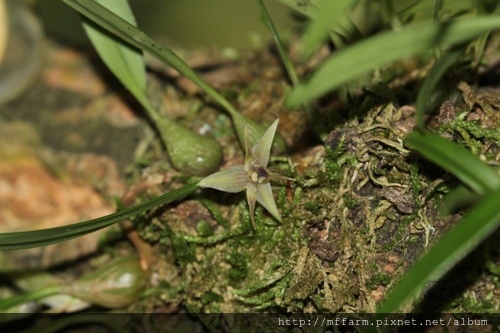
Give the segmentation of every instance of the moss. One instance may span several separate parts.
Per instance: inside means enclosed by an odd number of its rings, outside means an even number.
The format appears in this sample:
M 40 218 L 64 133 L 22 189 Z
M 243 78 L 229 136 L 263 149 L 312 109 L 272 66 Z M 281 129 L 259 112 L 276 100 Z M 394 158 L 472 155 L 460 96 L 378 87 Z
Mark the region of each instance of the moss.
M 167 224 L 166 230 L 167 229 L 173 247 L 175 252 L 175 257 L 177 261 L 181 266 L 184 266 L 196 260 L 195 253 L 195 247 L 187 241 L 181 236 L 177 236 Z
M 284 159 L 272 160 L 271 167 L 277 165 L 282 173 L 295 178 L 295 182 L 274 184 L 277 205 L 284 220 L 280 225 L 258 205 L 256 211 L 256 229 L 252 229 L 244 195 L 228 195 L 214 201 L 198 200 L 203 204 L 164 213 L 161 219 L 173 229 L 168 235 L 174 248 L 176 266 L 180 267 L 178 275 L 170 284 L 172 289 L 179 288 L 175 300 L 185 304 L 188 311 L 254 312 L 265 311 L 369 312 L 374 311 L 381 296 L 379 290 L 387 290 L 425 250 L 427 236 L 431 243 L 460 216 L 453 216 L 443 221 L 437 213 L 443 189 L 452 187 L 454 183 L 445 181 L 436 187 L 433 183 L 444 174 L 437 168 L 429 170 L 423 160 L 412 154 L 402 145 L 408 121 L 402 110 L 383 97 L 367 91 L 354 96 L 349 113 L 356 118 L 326 117 L 321 128 L 331 130 L 320 152 L 320 158 L 300 168 L 302 162 L 314 158 L 313 154 L 301 157 L 292 156 L 292 166 L 288 170 Z M 236 160 L 243 154 L 233 134 L 224 133 L 219 139 L 226 144 L 227 160 Z M 476 146 L 476 142 L 493 138 L 494 134 L 463 126 L 471 145 L 488 154 L 484 147 Z M 163 238 L 166 233 L 157 227 L 144 226 L 161 233 Z M 257 85 L 253 85 L 249 97 L 261 88 Z M 437 229 L 435 235 L 426 235 L 430 227 Z M 447 133 L 457 134 L 456 128 L 448 127 Z M 287 126 L 284 115 L 281 125 Z M 458 136 L 465 145 L 464 135 Z M 302 118 L 299 126 L 306 125 Z
M 343 151 L 343 146 L 345 139 L 344 135 L 340 140 L 337 147 L 333 148 L 327 146 L 325 152 L 325 168 L 326 176 L 329 181 L 334 184 L 339 182 L 342 175 L 341 170 L 343 161 L 340 157 Z
M 198 199 L 199 202 L 206 208 L 207 208 L 213 217 L 218 223 L 226 228 L 230 227 L 229 226 L 229 222 L 223 216 L 221 211 L 215 203 L 211 201 L 204 199 Z
M 315 215 L 319 213 L 321 207 L 319 203 L 315 202 L 307 202 L 304 204 L 304 208 L 308 210 L 313 214 Z
M 366 285 L 368 289 L 374 290 L 378 288 L 381 285 L 386 286 L 390 283 L 391 279 L 389 275 L 381 273 L 379 273 L 373 276 L 368 280 Z
M 198 234 L 202 237 L 205 237 L 213 235 L 213 231 L 210 225 L 204 220 L 202 220 L 198 222 L 197 227 Z
M 204 303 L 209 303 L 220 302 L 223 300 L 222 296 L 214 292 L 210 291 L 208 292 L 207 292 L 201 297 L 201 301 Z
M 246 254 L 242 254 L 235 251 L 232 251 L 225 259 L 233 266 L 227 273 L 230 279 L 240 282 L 246 278 L 248 274 L 248 269 L 247 264 L 250 258 Z

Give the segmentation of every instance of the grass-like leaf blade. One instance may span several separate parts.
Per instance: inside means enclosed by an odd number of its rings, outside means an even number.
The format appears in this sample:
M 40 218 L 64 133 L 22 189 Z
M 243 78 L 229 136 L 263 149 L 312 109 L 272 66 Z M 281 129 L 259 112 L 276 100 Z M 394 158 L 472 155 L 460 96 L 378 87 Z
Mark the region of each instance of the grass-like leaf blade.
M 64 226 L 39 230 L 7 233 L 0 233 L 0 251 L 24 249 L 44 246 L 65 241 L 74 238 L 102 229 L 122 220 L 127 219 L 140 213 L 151 209 L 155 207 L 176 201 L 181 199 L 193 192 L 198 188 L 197 183 L 192 183 L 181 188 L 167 193 L 148 201 L 106 216 L 82 222 Z
M 334 1 L 328 0 L 323 0 L 318 3 L 319 10 L 314 20 L 311 20 L 304 35 L 304 51 L 305 57 L 309 57 L 315 50 L 328 36 L 331 29 L 332 23 L 339 21 L 346 16 L 345 11 L 348 7 L 354 4 L 355 0 L 338 0 Z
M 106 65 L 132 93 L 134 96 L 140 100 L 146 96 L 146 76 L 144 59 L 141 50 L 119 41 L 116 37 L 87 19 L 83 19 L 83 24 L 84 30 L 103 61 Z M 116 0 L 112 1 L 98 0 L 94 0 L 113 12 L 131 24 L 135 26 L 136 22 L 128 3 L 126 0 Z
M 446 53 L 442 58 L 437 61 L 428 74 L 422 86 L 419 91 L 416 102 L 416 113 L 417 123 L 420 128 L 424 130 L 424 114 L 430 110 L 428 110 L 429 102 L 432 98 L 433 92 L 442 77 L 448 68 L 455 64 L 459 57 L 463 52 L 464 51 L 457 51 L 459 50 Z
M 389 313 L 398 311 L 403 304 L 410 299 L 419 295 L 424 288 L 426 284 L 439 279 L 445 274 L 460 260 L 468 254 L 482 241 L 496 230 L 500 224 L 500 211 L 497 206 L 500 201 L 500 190 L 497 190 L 489 194 L 474 208 L 473 212 L 463 219 L 451 230 L 440 239 L 438 243 L 415 264 L 407 273 L 404 277 L 394 288 L 390 294 L 383 302 L 377 311 L 380 313 Z
M 244 137 L 242 129 L 248 124 L 259 134 L 265 133 L 265 127 L 248 118 L 237 111 L 228 100 L 214 89 L 206 82 L 178 56 L 171 50 L 155 40 L 136 27 L 93 0 L 61 0 L 87 18 L 131 45 L 151 54 L 160 60 L 171 66 L 184 76 L 192 81 L 208 95 L 227 111 L 231 116 L 239 137 L 242 146 L 244 146 Z M 284 139 L 280 135 L 275 136 L 274 147 L 277 151 L 284 151 L 286 146 Z M 139 101 L 147 108 L 147 100 L 144 99 Z M 173 123 L 167 125 L 171 127 L 177 125 Z M 154 113 L 150 110 L 149 114 L 151 117 Z M 152 120 L 159 122 L 157 118 Z M 251 144 L 256 143 L 251 141 Z
M 474 192 L 468 187 L 464 185 L 459 185 L 444 196 L 440 205 L 439 211 L 441 215 L 448 215 L 452 213 L 459 207 L 469 207 L 478 202 L 482 199 L 482 196 Z
M 178 56 L 172 51 L 153 39 L 136 27 L 99 4 L 93 0 L 61 0 L 80 13 L 108 31 L 122 39 L 131 45 L 140 49 L 148 52 L 171 66 L 196 84 L 230 113 L 230 114 L 237 112 L 228 101 L 208 84 Z
M 259 5 L 265 21 L 272 35 L 279 53 L 284 66 L 288 74 L 291 81 L 294 86 L 298 84 L 298 78 L 290 58 L 287 53 L 279 35 L 266 8 L 264 4 L 263 0 L 258 0 Z
M 296 106 L 309 101 L 337 88 L 343 84 L 366 73 L 399 59 L 419 54 L 437 47 L 448 46 L 467 41 L 487 31 L 500 28 L 500 16 L 492 15 L 468 19 L 463 19 L 447 22 L 436 22 L 413 25 L 398 31 L 385 32 L 360 42 L 350 47 L 341 50 L 333 54 L 319 69 L 314 72 L 308 81 L 295 87 L 287 99 L 287 103 L 291 106 Z
M 141 104 L 159 132 L 167 149 L 171 161 L 174 167 L 187 173 L 199 175 L 206 175 L 215 171 L 219 166 L 222 153 L 219 146 L 215 141 L 201 137 L 197 134 L 186 129 L 180 125 L 160 115 L 150 101 L 146 92 L 146 76 L 145 65 L 141 50 L 129 44 L 101 27 L 84 16 L 83 26 L 92 43 L 105 64 Z M 136 23 L 127 1 L 123 0 L 111 1 L 98 0 L 102 6 L 99 11 L 103 13 L 107 10 L 112 10 L 116 15 L 135 28 Z
M 406 137 L 405 141 L 409 146 L 417 151 L 425 157 L 443 168 L 454 175 L 475 192 L 479 194 L 484 194 L 498 190 L 500 187 L 500 176 L 491 168 L 470 152 L 454 143 L 434 134 L 430 133 L 412 132 Z

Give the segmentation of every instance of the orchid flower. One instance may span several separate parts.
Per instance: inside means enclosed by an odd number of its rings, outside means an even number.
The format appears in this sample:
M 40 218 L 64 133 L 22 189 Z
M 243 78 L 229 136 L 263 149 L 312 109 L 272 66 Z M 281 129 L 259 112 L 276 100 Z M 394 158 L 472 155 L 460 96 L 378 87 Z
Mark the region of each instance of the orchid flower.
M 246 153 L 243 165 L 236 165 L 203 178 L 197 185 L 206 188 L 213 188 L 218 190 L 232 193 L 236 193 L 245 190 L 249 207 L 250 215 L 253 227 L 255 228 L 255 219 L 254 214 L 256 201 L 260 203 L 275 219 L 281 222 L 281 218 L 274 199 L 270 183 L 270 179 L 280 178 L 284 178 L 271 172 L 267 167 L 269 161 L 271 148 L 279 119 L 276 119 L 268 129 L 260 140 L 252 147 L 250 147 L 249 140 L 249 128 L 246 124 L 245 131 L 245 147 Z

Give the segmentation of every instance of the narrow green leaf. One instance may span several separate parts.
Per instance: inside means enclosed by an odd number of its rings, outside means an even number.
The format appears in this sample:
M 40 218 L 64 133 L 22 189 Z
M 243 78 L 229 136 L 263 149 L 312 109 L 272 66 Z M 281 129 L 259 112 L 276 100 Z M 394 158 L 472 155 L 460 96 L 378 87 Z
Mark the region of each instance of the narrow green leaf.
M 178 56 L 172 51 L 156 41 L 133 25 L 108 10 L 93 0 L 62 0 L 68 5 L 83 15 L 108 31 L 122 39 L 131 45 L 148 52 L 171 66 L 196 84 L 230 113 L 235 113 L 237 112 L 227 100 L 210 86 Z
M 269 14 L 262 0 L 258 0 L 260 7 L 264 17 L 264 19 L 272 35 L 279 52 L 282 61 L 294 87 L 298 84 L 298 78 L 290 58 L 287 53 L 283 44 Z
M 9 233 L 0 233 L 0 251 L 24 249 L 44 246 L 65 241 L 74 238 L 102 229 L 122 220 L 127 219 L 140 213 L 151 209 L 155 207 L 179 200 L 193 192 L 199 187 L 194 183 L 185 186 L 181 188 L 162 195 L 148 201 L 110 215 L 70 225 L 32 231 L 17 232 Z
M 238 137 L 242 147 L 245 147 L 245 128 L 248 124 L 249 129 L 248 140 L 251 146 L 255 145 L 266 132 L 267 128 L 256 122 L 240 114 L 235 114 L 233 117 L 233 123 Z M 284 152 L 286 149 L 286 144 L 283 138 L 279 135 L 275 135 L 273 142 L 273 150 L 276 154 Z
M 364 17 L 355 14 L 339 15 L 332 13 L 336 16 L 334 20 L 330 20 L 328 29 L 332 40 L 336 47 L 341 47 L 345 44 L 344 39 L 348 40 L 352 40 L 361 36 L 360 32 L 356 26 L 359 21 L 363 21 Z M 289 7 L 315 21 L 321 16 L 324 16 L 327 21 L 330 13 L 321 10 L 317 0 L 306 0 L 302 1 L 292 0 L 278 0 Z M 353 9 L 359 3 L 364 9 L 379 6 L 375 2 L 352 0 Z M 328 6 L 333 5 L 338 1 L 330 1 L 326 0 Z
M 61 0 L 68 5 L 109 32 L 135 47 L 144 51 L 148 52 L 162 61 L 171 66 L 184 76 L 192 81 L 227 111 L 230 115 L 236 127 L 243 126 L 247 123 L 263 132 L 265 131 L 265 127 L 254 122 L 250 119 L 237 112 L 231 104 L 220 94 L 207 83 L 178 56 L 172 51 L 163 45 L 156 41 L 136 27 L 99 4 L 93 0 Z M 135 96 L 148 111 L 148 115 L 152 118 L 155 123 L 159 122 L 158 117 L 155 117 L 154 109 L 146 98 Z M 278 147 L 280 151 L 284 151 L 286 146 L 282 137 L 277 136 L 275 143 Z M 191 150 L 201 152 L 212 151 L 213 145 L 211 147 Z M 165 124 L 169 120 L 165 120 L 162 125 L 176 127 L 175 124 Z M 243 147 L 244 145 L 243 136 L 238 136 Z M 236 122 L 243 122 L 243 124 L 236 124 Z M 169 140 L 167 145 L 173 143 Z M 210 156 L 206 152 L 205 156 Z M 211 140 L 205 139 L 207 142 Z
M 478 194 L 484 194 L 498 190 L 500 187 L 500 176 L 491 168 L 470 152 L 456 144 L 437 135 L 429 133 L 412 132 L 406 137 L 405 141 L 409 146 L 417 151 L 425 157 L 451 173 Z
M 419 54 L 437 47 L 453 45 L 469 40 L 489 30 L 500 28 L 500 16 L 492 16 L 479 17 L 471 19 L 462 19 L 449 22 L 435 22 L 409 26 L 399 31 L 385 32 L 360 42 L 350 47 L 341 50 L 333 54 L 319 69 L 314 72 L 308 82 L 300 84 L 294 88 L 286 102 L 291 106 L 297 106 L 320 96 L 361 75 L 399 59 Z
M 145 64 L 143 59 L 142 52 L 138 49 L 122 42 L 113 35 L 87 19 L 84 19 L 82 24 L 86 33 L 103 61 L 106 65 L 123 84 L 126 87 L 131 90 L 135 97 L 139 94 L 146 95 L 146 79 Z M 125 20 L 132 25 L 136 26 L 136 22 L 127 0 L 115 0 L 111 1 L 99 0 L 93 0 L 100 4 Z
M 140 49 L 132 46 L 88 19 L 84 19 L 83 25 L 86 32 L 101 58 L 107 66 L 141 104 L 144 108 L 160 134 L 169 154 L 170 160 L 175 168 L 189 174 L 202 175 L 210 174 L 218 169 L 222 156 L 220 146 L 214 141 L 200 136 L 190 131 L 170 120 L 159 115 L 147 96 L 146 89 L 146 74 L 144 61 Z M 131 10 L 126 0 L 107 1 L 101 0 L 93 0 L 102 5 L 100 11 L 110 10 L 130 25 L 135 27 L 136 23 Z
M 443 6 L 443 1 L 441 0 L 436 0 L 435 2 L 435 6 L 433 16 L 433 20 L 437 22 L 438 20 L 439 22 L 439 14 Z
M 444 216 L 453 213 L 457 208 L 462 207 L 469 207 L 478 202 L 482 199 L 482 196 L 472 191 L 468 187 L 461 185 L 453 189 L 443 197 L 439 210 L 440 214 Z
M 328 0 L 322 0 L 317 3 L 319 10 L 314 20 L 311 20 L 304 35 L 304 55 L 306 58 L 311 56 L 311 55 L 322 42 L 327 38 L 333 23 L 338 21 L 346 16 L 345 10 L 354 4 L 357 0 L 338 0 L 334 1 Z
M 454 265 L 468 254 L 482 241 L 496 230 L 500 225 L 500 211 L 497 206 L 500 201 L 500 189 L 495 192 L 491 193 L 485 197 L 483 201 L 477 205 L 472 213 L 462 220 L 450 231 L 441 238 L 438 243 L 415 264 L 398 284 L 394 288 L 378 309 L 377 313 L 389 313 L 398 311 L 403 304 L 410 299 L 419 295 L 427 284 L 438 280 L 451 269 Z
M 299 84 L 299 80 L 297 74 L 290 58 L 284 46 L 263 2 L 263 0 L 258 0 L 266 22 L 278 48 L 280 56 L 293 86 L 297 86 Z M 263 136 L 265 129 L 261 128 L 253 129 L 252 126 L 249 135 L 249 142 L 252 146 L 258 142 L 256 141 Z M 283 138 L 279 134 L 274 137 L 273 145 L 274 152 L 278 153 L 282 152 L 285 145 Z M 309 118 L 312 118 L 313 111 L 310 105 L 306 104 L 303 106 Z M 246 126 L 236 125 L 236 120 L 234 120 L 235 125 L 238 135 L 243 135 L 244 127 Z
M 428 110 L 431 99 L 432 101 L 433 92 L 442 77 L 448 68 L 455 64 L 459 57 L 463 52 L 462 50 L 458 51 L 448 52 L 434 65 L 428 74 L 418 94 L 416 102 L 416 113 L 417 123 L 420 129 L 424 130 L 424 114 L 433 110 Z
M 436 16 L 436 8 L 440 9 L 437 15 L 443 12 L 452 13 L 458 13 L 463 12 L 469 10 L 477 10 L 483 0 L 445 0 L 439 5 L 436 0 L 419 0 L 412 5 L 405 9 L 400 13 L 403 17 L 407 18 L 413 16 L 422 17 L 427 18 L 431 16 Z
M 22 295 L 14 296 L 8 298 L 4 298 L 0 299 L 0 312 L 10 312 L 14 311 L 18 313 L 20 312 L 20 309 L 16 309 L 16 307 L 48 297 L 59 293 L 61 288 L 60 286 L 52 286 L 50 287 L 46 287 L 42 289 L 34 291 L 28 292 Z
M 315 3 L 317 1 L 313 0 L 303 0 L 299 1 L 295 0 L 277 0 L 280 2 L 291 8 L 304 15 L 310 17 L 316 17 L 319 11 L 319 10 Z

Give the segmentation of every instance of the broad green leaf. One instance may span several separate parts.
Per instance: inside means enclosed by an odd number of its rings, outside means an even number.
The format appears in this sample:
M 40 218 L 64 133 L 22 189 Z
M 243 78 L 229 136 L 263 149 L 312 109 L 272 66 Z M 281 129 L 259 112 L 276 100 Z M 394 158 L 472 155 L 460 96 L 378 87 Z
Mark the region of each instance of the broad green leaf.
M 300 84 L 294 88 L 286 101 L 291 106 L 296 106 L 309 101 L 337 88 L 348 81 L 402 58 L 413 56 L 438 47 L 449 46 L 469 40 L 487 31 L 500 28 L 500 16 L 493 15 L 468 19 L 463 19 L 440 23 L 436 22 L 415 25 L 407 27 L 399 31 L 386 32 L 369 38 L 336 52 L 315 71 L 307 82 Z
M 236 112 L 225 98 L 217 92 L 210 86 L 179 57 L 172 51 L 153 39 L 142 31 L 136 27 L 93 0 L 62 0 L 68 5 L 109 32 L 137 48 L 150 53 L 174 68 L 186 77 L 195 83 L 209 95 L 227 109 L 232 109 L 228 112 Z
M 462 50 L 458 51 L 454 51 L 446 53 L 432 68 L 428 74 L 422 86 L 419 91 L 416 102 L 416 113 L 417 123 L 420 128 L 424 130 L 424 114 L 433 110 L 427 110 L 433 97 L 433 93 L 441 78 L 444 74 L 448 68 L 455 64 L 459 57 L 463 52 Z
M 437 135 L 429 133 L 412 132 L 406 137 L 405 141 L 409 146 L 417 151 L 425 157 L 454 175 L 475 192 L 479 194 L 484 194 L 498 190 L 500 187 L 500 176 L 491 168 L 470 152 L 456 144 Z
M 195 191 L 199 187 L 194 183 L 154 198 L 151 200 L 106 216 L 74 224 L 52 228 L 30 231 L 7 233 L 0 233 L 0 251 L 14 250 L 31 248 L 44 246 L 65 241 L 71 239 L 76 238 L 109 226 L 122 220 L 130 218 L 140 213 L 151 209 L 155 207 L 179 200 Z
M 416 297 L 421 294 L 426 284 L 436 281 L 449 271 L 454 265 L 468 254 L 482 241 L 500 227 L 500 211 L 497 206 L 500 201 L 500 189 L 494 192 L 489 194 L 474 208 L 473 212 L 463 219 L 451 230 L 440 239 L 439 242 L 414 265 L 394 288 L 386 299 L 382 303 L 377 312 L 382 313 L 389 313 L 398 311 L 409 299 Z

